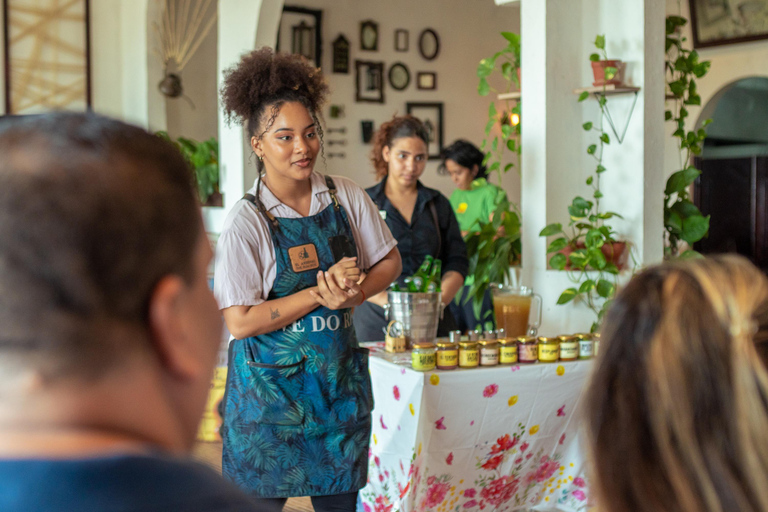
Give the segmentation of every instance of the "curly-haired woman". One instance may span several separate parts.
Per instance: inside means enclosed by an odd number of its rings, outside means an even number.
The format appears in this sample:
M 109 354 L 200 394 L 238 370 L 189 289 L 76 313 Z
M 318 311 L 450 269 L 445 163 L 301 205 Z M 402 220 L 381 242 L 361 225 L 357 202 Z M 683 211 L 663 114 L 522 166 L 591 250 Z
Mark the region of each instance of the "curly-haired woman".
M 352 308 L 384 289 L 400 272 L 401 263 L 394 239 L 365 192 L 348 179 L 320 175 L 313 170 L 322 148 L 322 130 L 317 116 L 329 90 L 321 74 L 299 56 L 274 53 L 268 47 L 246 55 L 225 74 L 221 100 L 228 117 L 245 123 L 260 174 L 250 192 L 230 211 L 219 239 L 214 288 L 227 325 L 235 339 L 230 343 L 222 434 L 223 474 L 247 490 L 264 510 L 280 510 L 290 496 L 311 496 L 315 510 L 355 510 L 358 490 L 366 484 L 368 442 L 370 438 L 372 398 L 366 350 L 359 348 L 352 323 Z M 354 267 L 367 271 L 367 279 L 358 284 Z
M 425 168 L 427 159 L 428 133 L 421 121 L 410 115 L 396 117 L 381 125 L 374 138 L 374 146 L 371 156 L 378 184 L 366 190 L 376 204 L 395 238 L 402 258 L 402 272 L 398 281 L 404 287 L 404 279 L 416 272 L 427 254 L 442 261 L 441 289 L 443 303 L 450 303 L 463 284 L 468 268 L 467 251 L 449 201 L 439 191 L 423 186 L 419 180 Z M 368 341 L 384 339 L 384 329 L 387 324 L 382 306 L 387 303 L 386 291 L 369 298 L 364 304 L 355 309 L 354 322 L 360 339 Z M 438 326 L 438 336 L 447 336 L 449 331 L 455 328 L 455 321 L 447 308 Z
M 764 274 L 741 256 L 729 255 L 705 259 L 670 262 L 648 269 L 633 278 L 617 297 L 606 318 L 603 329 L 600 356 L 586 398 L 588 426 L 587 432 L 593 466 L 595 497 L 600 509 L 609 512 L 755 512 L 768 510 L 768 280 Z

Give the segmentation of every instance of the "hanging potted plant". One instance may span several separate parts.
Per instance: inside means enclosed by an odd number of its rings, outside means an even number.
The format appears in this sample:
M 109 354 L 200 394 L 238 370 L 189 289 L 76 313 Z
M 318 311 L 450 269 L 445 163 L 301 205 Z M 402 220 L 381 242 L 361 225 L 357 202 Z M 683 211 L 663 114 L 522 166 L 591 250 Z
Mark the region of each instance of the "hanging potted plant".
M 593 86 L 622 85 L 625 67 L 625 63 L 620 60 L 612 59 L 608 59 L 605 47 L 605 39 L 604 35 L 598 35 L 593 43 L 599 52 L 590 54 L 590 58 L 594 79 Z
M 542 237 L 560 235 L 548 245 L 547 253 L 552 255 L 548 262 L 552 269 L 569 271 L 569 278 L 578 286 L 570 287 L 563 291 L 556 304 L 565 304 L 579 298 L 596 314 L 596 319 L 591 328 L 593 332 L 597 329 L 616 292 L 618 274 L 624 266 L 629 253 L 626 242 L 618 239 L 616 233 L 607 221 L 615 217 L 622 218 L 617 212 L 601 210 L 601 200 L 604 196 L 601 187 L 601 177 L 606 171 L 603 160 L 605 146 L 610 145 L 610 135 L 603 129 L 606 116 L 606 81 L 596 95 L 600 111 L 598 123 L 586 122 L 581 127 L 588 132 L 596 132 L 598 140 L 587 147 L 587 154 L 595 159 L 595 169 L 584 181 L 592 190 L 592 199 L 576 196 L 568 207 L 569 221 L 567 232 L 561 223 L 548 224 L 540 233 Z M 604 51 L 605 36 L 597 36 L 595 46 Z M 616 68 L 606 67 L 606 77 L 613 77 Z M 579 97 L 579 102 L 586 100 L 590 93 L 584 91 Z M 594 63 L 594 53 L 589 59 Z

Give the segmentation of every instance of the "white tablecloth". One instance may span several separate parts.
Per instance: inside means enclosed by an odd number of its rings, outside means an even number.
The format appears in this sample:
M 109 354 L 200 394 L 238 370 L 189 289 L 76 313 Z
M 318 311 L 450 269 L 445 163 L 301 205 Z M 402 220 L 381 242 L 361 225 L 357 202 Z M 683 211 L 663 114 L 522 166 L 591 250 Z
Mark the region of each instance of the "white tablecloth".
M 576 413 L 592 363 L 588 361 L 419 372 L 410 369 L 410 354 L 387 354 L 377 343 L 371 347 L 370 368 L 374 391 L 373 430 L 370 446 L 368 484 L 360 493 L 364 512 L 424 511 L 449 512 L 510 511 L 523 509 L 576 511 L 587 510 L 588 490 L 585 474 L 585 461 L 577 438 L 578 422 Z

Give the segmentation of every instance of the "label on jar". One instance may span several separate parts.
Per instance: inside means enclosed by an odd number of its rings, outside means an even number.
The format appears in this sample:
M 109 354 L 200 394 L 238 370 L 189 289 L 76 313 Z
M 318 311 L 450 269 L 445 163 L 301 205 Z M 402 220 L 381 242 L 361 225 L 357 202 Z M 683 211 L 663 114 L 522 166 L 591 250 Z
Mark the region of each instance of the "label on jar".
M 464 367 L 473 367 L 478 366 L 479 360 L 479 350 L 475 349 L 471 349 L 467 350 L 461 350 L 459 354 L 459 366 Z
M 453 368 L 457 366 L 458 362 L 458 349 L 453 349 L 451 350 L 438 350 L 437 355 L 437 364 L 438 368 Z
M 425 371 L 430 370 L 435 368 L 436 362 L 436 357 L 434 352 L 420 353 L 422 352 L 412 351 L 412 369 L 419 371 Z
M 560 343 L 560 360 L 574 360 L 578 358 L 579 352 L 579 343 L 575 341 L 571 342 Z
M 502 346 L 500 349 L 500 356 L 499 360 L 500 364 L 509 364 L 518 362 L 518 351 L 517 346 Z
M 593 357 L 593 340 L 579 340 L 579 359 L 588 359 Z
M 554 362 L 558 361 L 559 355 L 559 344 L 555 343 L 547 343 L 543 344 L 538 344 L 538 357 L 539 361 L 544 362 Z
M 518 344 L 518 350 L 519 362 L 524 363 L 535 363 L 538 359 L 538 352 L 536 343 L 524 344 Z
M 480 351 L 480 365 L 485 366 L 491 366 L 499 364 L 499 352 L 498 348 L 482 348 Z

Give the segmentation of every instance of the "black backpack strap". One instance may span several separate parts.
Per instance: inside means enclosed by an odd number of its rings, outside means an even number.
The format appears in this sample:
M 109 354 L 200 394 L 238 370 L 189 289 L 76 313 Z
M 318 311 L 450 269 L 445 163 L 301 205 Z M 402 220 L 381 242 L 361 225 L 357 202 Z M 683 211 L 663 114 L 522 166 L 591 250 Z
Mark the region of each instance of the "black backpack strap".
M 334 204 L 334 208 L 337 212 L 339 210 L 340 204 L 337 198 L 337 190 L 334 183 L 332 178 L 328 175 L 324 176 L 326 184 L 328 187 L 332 200 Z
M 260 177 L 257 183 L 256 191 L 257 195 L 255 197 L 253 194 L 247 193 L 242 198 L 253 204 L 257 212 L 263 215 L 266 219 L 271 225 L 274 229 L 278 229 L 279 225 L 277 219 L 266 209 L 261 201 L 258 197 L 260 189 L 261 181 Z
M 434 223 L 436 228 L 438 240 L 438 251 L 437 256 L 439 257 L 442 252 L 442 236 L 438 216 L 435 204 L 433 199 L 428 202 L 428 203 Z

